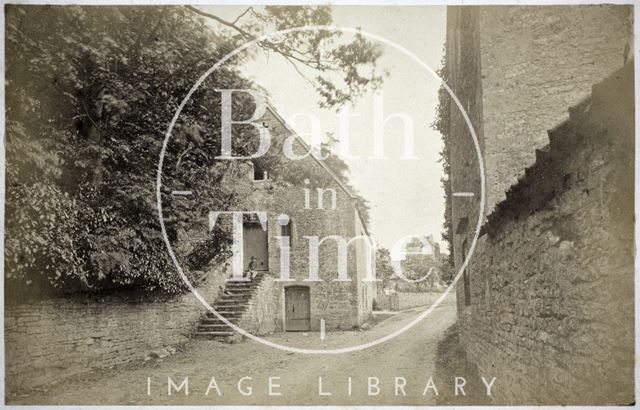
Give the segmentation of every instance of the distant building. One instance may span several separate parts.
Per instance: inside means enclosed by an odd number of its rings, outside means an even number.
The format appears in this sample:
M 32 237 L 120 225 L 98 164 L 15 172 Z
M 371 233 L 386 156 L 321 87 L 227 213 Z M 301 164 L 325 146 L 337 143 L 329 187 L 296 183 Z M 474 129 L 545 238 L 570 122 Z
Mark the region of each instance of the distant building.
M 440 253 L 440 247 L 438 243 L 434 241 L 433 236 L 429 235 L 421 238 L 414 238 L 410 241 L 406 243 L 405 248 L 405 252 L 410 253 L 418 253 L 426 255 L 430 254 L 439 259 Z

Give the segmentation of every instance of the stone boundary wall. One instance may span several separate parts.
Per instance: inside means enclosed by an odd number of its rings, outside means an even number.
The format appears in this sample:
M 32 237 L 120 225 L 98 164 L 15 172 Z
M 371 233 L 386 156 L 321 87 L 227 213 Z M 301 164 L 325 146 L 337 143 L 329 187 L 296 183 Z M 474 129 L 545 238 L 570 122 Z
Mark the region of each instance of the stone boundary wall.
M 379 310 L 390 310 L 394 311 L 423 306 L 427 307 L 433 304 L 442 294 L 441 292 L 399 292 L 388 295 L 378 295 L 376 300 L 377 306 Z M 444 298 L 440 304 L 440 306 L 456 304 L 456 298 L 455 291 L 452 291 Z
M 634 129 L 633 64 L 629 64 L 595 87 L 590 99 L 570 110 L 570 120 L 550 131 L 550 146 L 536 152 L 537 160 L 508 192 L 506 198 L 489 217 L 467 270 L 469 282 L 460 281 L 457 286 L 460 340 L 470 361 L 477 364 L 480 375 L 497 378 L 493 390 L 494 404 L 625 405 L 634 403 L 634 176 Z
M 489 215 L 498 203 L 504 200 L 506 191 L 536 159 L 535 151 L 549 143 L 546 131 L 567 118 L 566 107 L 577 104 L 589 96 L 592 86 L 623 66 L 629 56 L 629 39 L 633 33 L 633 7 L 629 5 L 513 5 L 447 6 L 446 51 L 444 77 L 463 105 L 476 131 L 483 156 L 486 180 L 484 216 Z M 480 198 L 479 166 L 467 126 L 459 110 L 451 104 L 449 115 L 449 134 L 450 186 L 454 191 L 475 193 L 475 198 Z M 451 247 L 456 268 L 460 267 L 472 243 L 479 209 L 478 199 L 451 200 L 451 220 L 453 232 Z
M 87 297 L 67 297 L 5 306 L 5 388 L 9 396 L 44 384 L 45 385 L 100 368 L 107 368 L 143 359 L 152 351 L 179 344 L 188 340 L 205 309 L 191 292 L 183 295 L 162 301 L 135 301 L 125 296 Z M 198 288 L 202 296 L 212 304 L 217 296 L 219 287 L 225 280 L 226 272 L 222 269 L 212 271 Z

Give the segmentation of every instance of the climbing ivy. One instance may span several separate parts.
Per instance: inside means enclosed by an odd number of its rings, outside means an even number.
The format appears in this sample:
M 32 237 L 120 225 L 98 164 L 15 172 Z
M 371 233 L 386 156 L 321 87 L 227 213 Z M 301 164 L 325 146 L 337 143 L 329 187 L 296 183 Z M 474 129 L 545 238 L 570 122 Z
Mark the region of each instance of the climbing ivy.
M 440 153 L 440 162 L 443 166 L 444 176 L 441 180 L 441 185 L 444 191 L 445 196 L 444 229 L 442 233 L 442 239 L 449 244 L 449 264 L 453 265 L 454 258 L 453 245 L 452 201 L 450 178 L 451 171 L 450 166 L 450 143 L 451 139 L 450 130 L 450 120 L 451 98 L 444 87 L 440 87 L 438 91 L 438 101 L 435 118 L 431 126 L 441 134 L 443 142 L 443 149 Z M 440 78 L 447 82 L 447 59 L 446 50 L 443 50 L 443 56 L 441 60 L 441 66 L 437 71 Z

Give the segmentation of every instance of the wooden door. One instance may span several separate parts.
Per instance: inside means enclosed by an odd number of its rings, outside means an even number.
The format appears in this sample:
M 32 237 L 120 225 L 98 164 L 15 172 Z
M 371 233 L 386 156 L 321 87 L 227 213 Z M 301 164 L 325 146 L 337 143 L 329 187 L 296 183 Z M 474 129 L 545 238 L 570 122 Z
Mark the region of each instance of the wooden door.
M 310 293 L 308 287 L 299 286 L 285 287 L 285 331 L 310 331 Z
M 243 265 L 245 270 L 248 270 L 251 259 L 252 256 L 256 258 L 257 265 L 256 270 L 261 271 L 268 271 L 268 240 L 267 231 L 265 231 L 259 223 L 243 223 Z

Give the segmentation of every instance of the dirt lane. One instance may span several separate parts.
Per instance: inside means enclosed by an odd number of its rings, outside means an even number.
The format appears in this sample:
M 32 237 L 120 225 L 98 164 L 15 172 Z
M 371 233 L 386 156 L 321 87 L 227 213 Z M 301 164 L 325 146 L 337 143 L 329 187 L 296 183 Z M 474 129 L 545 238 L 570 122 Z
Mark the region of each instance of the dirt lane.
M 437 344 L 443 339 L 446 329 L 455 323 L 455 306 L 442 306 L 411 329 L 391 341 L 357 352 L 332 355 L 313 355 L 285 352 L 250 341 L 231 345 L 205 340 L 193 340 L 184 347 L 183 351 L 161 361 L 148 362 L 142 365 L 93 373 L 85 378 L 54 387 L 50 391 L 10 400 L 12 404 L 192 404 L 299 404 L 397 404 L 425 405 L 437 403 L 433 387 L 423 394 L 430 377 L 435 375 Z M 403 312 L 385 319 L 369 330 L 329 333 L 322 344 L 328 347 L 352 345 L 384 335 L 413 319 L 420 313 L 419 309 Z M 274 342 L 304 346 L 318 344 L 318 333 L 280 333 L 268 338 Z M 440 395 L 451 393 L 454 388 L 453 377 L 439 377 L 444 380 L 432 379 Z M 185 395 L 185 389 L 167 394 L 169 376 L 178 386 L 188 376 L 189 395 Z M 269 377 L 273 386 L 269 395 Z M 467 380 L 478 385 L 481 380 Z M 349 378 L 351 378 L 351 393 L 349 396 Z M 322 392 L 319 387 L 321 377 Z

